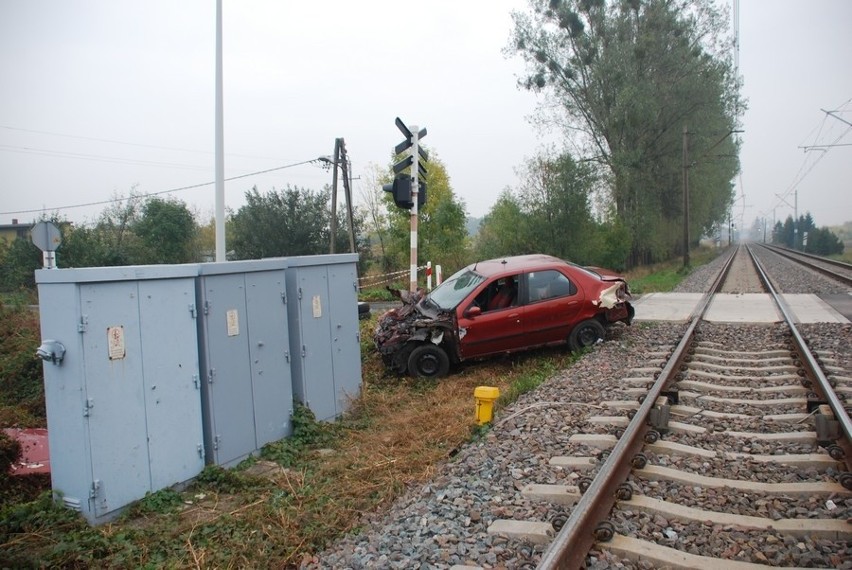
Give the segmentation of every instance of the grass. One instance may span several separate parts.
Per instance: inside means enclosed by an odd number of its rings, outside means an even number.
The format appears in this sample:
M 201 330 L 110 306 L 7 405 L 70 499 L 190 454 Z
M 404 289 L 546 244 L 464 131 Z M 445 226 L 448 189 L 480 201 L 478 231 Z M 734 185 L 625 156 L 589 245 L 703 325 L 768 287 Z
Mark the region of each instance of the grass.
M 185 491 L 166 489 L 150 494 L 129 508 L 118 520 L 92 529 L 77 514 L 54 505 L 49 492 L 6 504 L 0 511 L 0 567 L 168 567 L 172 568 L 223 567 L 294 567 L 345 533 L 356 530 L 364 514 L 388 506 L 408 488 L 430 479 L 439 463 L 450 460 L 456 449 L 489 429 L 475 424 L 474 388 L 481 385 L 497 386 L 502 393 L 495 410 L 538 386 L 555 371 L 570 365 L 574 357 L 563 348 L 538 351 L 521 356 L 471 364 L 443 381 L 423 381 L 387 375 L 374 349 L 364 342 L 362 392 L 345 418 L 335 423 L 317 423 L 308 409 L 299 408 L 294 417 L 293 437 L 266 446 L 260 455 L 229 471 L 209 465 Z M 376 318 L 362 321 L 362 337 L 370 337 Z
M 690 266 L 684 267 L 681 259 L 641 267 L 626 273 L 625 276 L 633 294 L 645 294 L 655 292 L 670 292 L 696 267 L 712 261 L 720 253 L 714 248 L 706 248 L 702 247 L 690 252 Z
M 383 510 L 409 488 L 429 480 L 442 462 L 451 461 L 458 447 L 485 434 L 490 426 L 476 426 L 474 391 L 477 386 L 494 386 L 500 389 L 495 412 L 541 384 L 556 371 L 569 367 L 576 357 L 560 347 L 467 365 L 443 381 L 420 381 L 388 375 L 370 341 L 377 319 L 361 320 L 362 388 L 360 397 L 351 403 L 349 414 L 336 423 L 317 423 L 308 409 L 296 408 L 293 436 L 266 446 L 259 455 L 230 470 L 208 465 L 185 490 L 166 489 L 152 493 L 128 508 L 118 520 L 93 528 L 72 511 L 56 506 L 49 490 L 49 479 L 0 478 L 0 567 L 62 567 L 66 568 L 119 567 L 149 568 L 254 567 L 291 568 L 312 557 L 346 532 L 357 532 L 364 514 Z M 39 333 L 28 309 L 4 312 L 5 327 L 0 329 L 4 350 L 0 355 L 0 389 L 20 390 L 19 382 L 9 382 L 9 375 L 29 374 Z M 671 290 L 684 275 L 673 262 L 629 277 L 633 289 Z M 16 394 L 30 406 L 20 412 L 7 395 L 5 407 L 0 406 L 0 426 L 43 420 L 43 409 L 32 408 L 32 395 L 24 391 Z M 696 264 L 713 256 L 696 254 L 693 258 Z

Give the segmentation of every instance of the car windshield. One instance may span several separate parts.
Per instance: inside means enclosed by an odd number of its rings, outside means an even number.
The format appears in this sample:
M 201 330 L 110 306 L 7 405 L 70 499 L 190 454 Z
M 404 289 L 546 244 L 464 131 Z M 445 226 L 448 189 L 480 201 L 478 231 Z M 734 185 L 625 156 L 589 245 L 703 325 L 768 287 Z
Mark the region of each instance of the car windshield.
M 443 310 L 450 310 L 454 308 L 471 292 L 481 283 L 485 280 L 485 277 L 469 269 L 463 269 L 454 274 L 431 292 L 427 297 L 427 301 L 429 301 Z

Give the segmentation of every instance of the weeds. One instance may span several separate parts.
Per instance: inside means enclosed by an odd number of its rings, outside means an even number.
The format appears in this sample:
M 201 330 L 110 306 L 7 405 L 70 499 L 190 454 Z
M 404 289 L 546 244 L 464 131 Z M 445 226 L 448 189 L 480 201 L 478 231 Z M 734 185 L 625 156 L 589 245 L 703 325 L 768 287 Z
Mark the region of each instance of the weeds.
M 181 568 L 214 567 L 295 567 L 306 557 L 313 556 L 343 534 L 357 531 L 363 516 L 387 506 L 411 486 L 420 484 L 435 474 L 436 465 L 451 459 L 461 445 L 488 432 L 489 426 L 476 426 L 474 389 L 482 385 L 497 386 L 502 394 L 494 406 L 497 410 L 538 385 L 575 359 L 563 349 L 550 349 L 468 366 L 441 381 L 425 382 L 389 375 L 371 343 L 362 346 L 362 387 L 360 397 L 351 402 L 349 413 L 337 423 L 317 422 L 309 409 L 299 406 L 294 411 L 292 437 L 264 446 L 259 458 L 253 458 L 230 470 L 208 465 L 183 492 L 169 489 L 150 494 L 127 510 L 118 521 L 91 529 L 77 513 L 56 506 L 48 492 L 31 501 L 0 510 L 0 567 L 158 567 Z M 361 322 L 362 337 L 375 327 L 375 318 Z

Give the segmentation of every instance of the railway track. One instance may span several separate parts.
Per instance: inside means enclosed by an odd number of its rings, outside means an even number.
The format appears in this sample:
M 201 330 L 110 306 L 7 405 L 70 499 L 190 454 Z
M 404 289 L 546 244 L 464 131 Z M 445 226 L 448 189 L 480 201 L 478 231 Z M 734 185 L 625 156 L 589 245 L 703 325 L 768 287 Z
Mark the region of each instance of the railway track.
M 852 264 L 781 247 L 764 244 L 756 244 L 761 248 L 765 249 L 828 277 L 846 286 L 852 286 Z
M 744 567 L 754 564 L 813 567 L 815 560 L 799 540 L 818 537 L 832 568 L 851 563 L 848 542 L 852 537 L 847 511 L 837 509 L 833 499 L 850 495 L 852 480 L 847 461 L 852 457 L 852 428 L 845 406 L 845 395 L 852 392 L 846 385 L 835 394 L 836 378 L 830 381 L 798 332 L 782 300 L 776 297 L 790 333 L 757 340 L 752 330 L 744 334 L 729 331 L 722 340 L 703 340 L 700 318 L 710 299 L 708 295 L 673 354 L 652 361 L 662 368 L 651 385 L 646 377 L 639 376 L 641 406 L 628 401 L 604 403 L 609 408 L 631 410 L 632 420 L 614 435 L 578 434 L 575 442 L 612 449 L 538 567 L 543 568 L 575 568 L 592 565 L 585 554 L 596 548 L 657 567 L 697 568 Z M 730 472 L 729 463 L 743 463 L 743 474 L 765 476 L 760 482 L 717 475 Z M 607 426 L 624 424 L 621 416 L 591 417 L 590 423 Z M 719 510 L 713 500 L 720 493 L 737 493 L 739 501 L 723 501 Z M 778 501 L 782 501 L 793 518 L 769 507 Z M 712 291 L 721 290 L 732 257 Z M 775 294 L 761 268 L 756 265 L 764 287 Z M 733 544 L 718 557 L 718 544 Z M 794 540 L 794 549 L 774 547 Z M 745 545 L 729 535 L 748 536 Z M 648 519 L 665 522 L 648 525 Z
M 768 276 L 753 268 L 747 248 L 742 246 L 728 260 L 687 324 L 641 324 L 621 330 L 566 372 L 501 412 L 486 439 L 464 449 L 428 484 L 416 490 L 368 529 L 325 552 L 312 567 L 389 568 L 718 568 L 811 567 L 852 568 L 852 447 L 846 397 L 852 397 L 852 328 L 841 325 L 796 325 L 791 322 L 756 325 L 706 322 L 700 317 L 727 280 L 734 293 L 773 292 Z M 778 298 L 780 314 L 792 321 L 783 300 Z

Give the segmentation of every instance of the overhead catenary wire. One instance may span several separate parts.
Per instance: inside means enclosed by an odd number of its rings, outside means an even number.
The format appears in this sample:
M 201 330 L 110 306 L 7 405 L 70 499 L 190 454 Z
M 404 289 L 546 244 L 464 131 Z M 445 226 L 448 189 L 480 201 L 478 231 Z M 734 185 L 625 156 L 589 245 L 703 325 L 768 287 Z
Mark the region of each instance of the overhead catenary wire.
M 31 213 L 35 213 L 50 210 L 52 211 L 79 208 L 121 202 L 131 197 L 121 197 L 104 200 L 85 203 L 23 210 L 0 212 L 0 215 L 7 215 Z M 225 179 L 226 182 L 263 174 L 315 162 L 319 160 L 315 158 L 281 166 L 231 177 Z M 202 183 L 175 188 L 154 192 L 140 194 L 133 196 L 142 198 L 188 190 L 212 185 L 216 182 L 210 181 Z
M 826 115 L 818 128 L 817 133 L 814 138 L 814 144 L 804 147 L 806 153 L 810 150 L 818 150 L 822 151 L 815 159 L 811 160 L 812 155 L 808 154 L 803 161 L 797 173 L 792 180 L 783 193 L 777 195 L 779 199 L 774 205 L 765 211 L 761 212 L 761 216 L 766 216 L 771 211 L 785 203 L 785 199 L 799 186 L 816 166 L 824 159 L 831 147 L 841 146 L 839 142 L 849 134 L 852 130 L 852 126 L 847 127 L 831 141 L 827 144 L 816 144 L 819 139 L 824 136 L 823 130 L 831 114 L 834 113 L 847 112 L 846 107 L 852 103 L 852 97 L 841 105 L 835 110 L 830 113 L 825 110 Z M 828 137 L 828 132 L 824 134 Z

